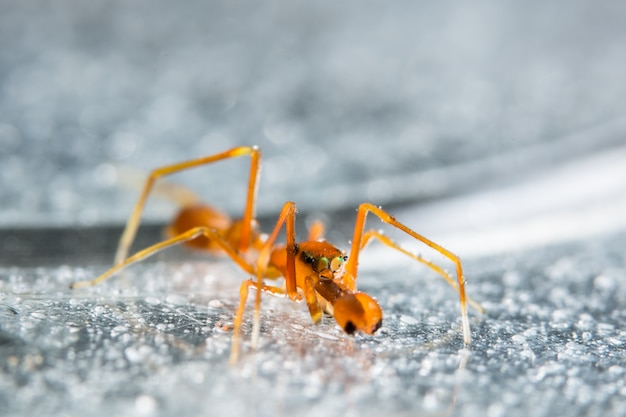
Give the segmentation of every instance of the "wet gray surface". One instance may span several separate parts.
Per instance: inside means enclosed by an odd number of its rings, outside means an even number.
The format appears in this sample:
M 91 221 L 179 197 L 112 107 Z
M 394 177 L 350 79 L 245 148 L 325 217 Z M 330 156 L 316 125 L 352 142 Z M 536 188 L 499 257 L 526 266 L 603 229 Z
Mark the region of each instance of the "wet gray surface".
M 234 367 L 227 366 L 231 335 L 221 327 L 231 322 L 236 305 L 237 282 L 244 277 L 227 262 L 198 260 L 188 263 L 165 261 L 137 266 L 123 278 L 86 291 L 71 292 L 65 288 L 71 281 L 94 276 L 94 267 L 6 268 L 0 274 L 3 375 L 1 379 L 3 415 L 59 414 L 68 415 L 294 415 L 378 415 L 382 412 L 431 415 L 451 411 L 453 415 L 521 416 L 526 415 L 623 415 L 626 404 L 626 338 L 624 300 L 626 276 L 625 233 L 585 242 L 466 262 L 472 295 L 481 300 L 489 312 L 484 316 L 472 314 L 473 344 L 469 351 L 463 350 L 456 302 L 451 290 L 418 267 L 398 258 L 395 267 L 369 267 L 363 272 L 361 288 L 378 297 L 385 311 L 385 325 L 375 337 L 346 337 L 330 319 L 317 327 L 311 324 L 303 306 L 266 296 L 263 306 L 261 347 L 253 352 L 246 341 L 240 363 Z
M 295 4 L 278 1 L 247 5 L 209 2 L 0 2 L 0 415 L 158 415 L 320 415 L 333 416 L 406 415 L 513 416 L 626 416 L 626 290 L 626 77 L 626 13 L 622 2 L 488 3 L 459 6 L 449 3 L 401 2 L 386 6 L 362 2 Z M 258 144 L 265 151 L 258 210 L 265 230 L 271 228 L 277 211 L 287 199 L 298 202 L 300 236 L 313 218 L 322 218 L 329 226 L 328 238 L 347 250 L 357 205 L 364 200 L 383 205 L 400 220 L 453 250 L 464 260 L 469 293 L 489 310 L 485 316 L 471 311 L 473 345 L 463 350 L 457 301 L 452 290 L 430 272 L 375 244 L 362 258 L 360 288 L 378 298 L 385 312 L 384 327 L 373 337 L 343 335 L 330 319 L 313 327 L 303 305 L 272 297 L 263 298 L 261 347 L 251 351 L 247 316 L 241 362 L 229 367 L 230 331 L 240 282 L 248 277 L 229 262 L 174 248 L 93 289 L 69 291 L 70 282 L 92 278 L 109 267 L 122 226 L 136 198 L 141 179 L 155 166 L 221 151 L 238 144 Z M 174 178 L 236 216 L 242 207 L 247 161 L 229 161 Z M 169 202 L 151 200 L 136 248 L 159 240 L 162 226 L 175 210 Z M 425 249 L 387 228 L 383 229 L 405 247 L 423 253 Z M 438 254 L 424 253 L 437 262 L 445 263 Z

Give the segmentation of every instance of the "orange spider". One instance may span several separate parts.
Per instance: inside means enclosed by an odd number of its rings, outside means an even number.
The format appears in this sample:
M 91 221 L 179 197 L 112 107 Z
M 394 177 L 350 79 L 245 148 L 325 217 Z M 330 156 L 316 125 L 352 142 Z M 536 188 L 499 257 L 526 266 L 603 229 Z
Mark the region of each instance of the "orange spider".
M 249 289 L 256 289 L 252 339 L 252 347 L 256 346 L 259 337 L 261 292 L 284 295 L 295 301 L 305 300 L 313 322 L 318 323 L 325 312 L 333 316 L 340 327 L 349 334 L 359 331 L 371 335 L 381 327 L 383 316 L 382 310 L 374 298 L 357 290 L 356 282 L 359 256 L 362 249 L 374 238 L 432 269 L 444 278 L 459 293 L 464 344 L 470 345 L 470 330 L 467 309 L 468 303 L 481 312 L 483 308 L 467 296 L 461 262 L 455 254 L 408 228 L 381 208 L 368 203 L 361 204 L 358 209 L 349 256 L 322 238 L 324 227 L 319 221 L 313 225 L 305 242 L 296 242 L 295 227 L 296 204 L 292 202 L 285 203 L 272 232 L 265 239 L 259 231 L 255 216 L 257 185 L 261 154 L 257 147 L 237 147 L 222 153 L 158 168 L 151 173 L 128 221 L 120 240 L 113 267 L 93 280 L 73 283 L 72 288 L 96 285 L 122 269 L 163 249 L 181 243 L 213 253 L 224 252 L 243 270 L 256 278 L 243 282 L 240 288 L 240 301 L 234 321 L 232 346 L 230 359 L 232 363 L 237 361 L 239 349 L 239 336 Z M 191 168 L 249 154 L 251 162 L 244 213 L 240 220 L 232 220 L 225 214 L 194 199 L 182 205 L 180 211 L 167 230 L 169 238 L 127 257 L 138 228 L 142 211 L 155 183 L 159 178 Z M 374 230 L 364 231 L 366 216 L 371 212 L 382 220 L 437 251 L 452 261 L 456 267 L 456 281 L 441 267 L 400 247 L 380 232 Z M 285 287 L 266 285 L 263 279 L 276 279 L 284 276 Z M 286 245 L 276 245 L 276 239 L 284 225 L 286 232 Z

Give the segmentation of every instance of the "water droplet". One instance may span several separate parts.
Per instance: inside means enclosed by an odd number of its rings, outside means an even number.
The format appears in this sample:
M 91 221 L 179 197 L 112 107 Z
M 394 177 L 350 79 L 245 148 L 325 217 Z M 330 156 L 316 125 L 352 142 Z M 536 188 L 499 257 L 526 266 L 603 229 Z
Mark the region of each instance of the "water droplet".
M 415 325 L 419 324 L 419 321 L 413 317 L 405 315 L 403 315 L 400 317 L 400 321 L 405 324 L 411 325 Z
M 209 301 L 208 305 L 210 308 L 219 309 L 223 308 L 224 306 L 223 302 L 219 300 L 215 299 Z
M 150 415 L 156 412 L 158 405 L 158 403 L 154 397 L 145 394 L 137 397 L 135 401 L 135 408 L 138 414 L 143 415 Z

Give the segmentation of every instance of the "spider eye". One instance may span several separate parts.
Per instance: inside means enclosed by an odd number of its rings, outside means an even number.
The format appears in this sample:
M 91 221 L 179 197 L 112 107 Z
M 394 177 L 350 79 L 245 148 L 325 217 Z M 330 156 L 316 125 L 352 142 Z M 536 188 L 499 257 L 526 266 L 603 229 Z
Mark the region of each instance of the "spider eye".
M 325 257 L 319 257 L 316 261 L 315 267 L 315 271 L 318 272 L 329 269 L 330 265 L 330 261 Z
M 306 252 L 302 252 L 302 257 L 305 263 L 312 264 L 314 263 L 315 259 L 310 253 Z
M 330 264 L 330 269 L 334 272 L 335 272 L 341 269 L 344 263 L 344 256 L 338 256 L 334 258 L 333 258 Z

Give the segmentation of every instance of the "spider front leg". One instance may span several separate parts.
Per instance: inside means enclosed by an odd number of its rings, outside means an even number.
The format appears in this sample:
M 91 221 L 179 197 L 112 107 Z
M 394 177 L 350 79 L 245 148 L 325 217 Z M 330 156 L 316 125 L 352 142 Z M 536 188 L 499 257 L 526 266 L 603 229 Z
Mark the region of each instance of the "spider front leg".
M 233 325 L 233 330 L 231 352 L 229 361 L 232 366 L 238 361 L 239 353 L 239 336 L 245 310 L 245 306 L 248 298 L 249 288 L 253 287 L 257 289 L 257 293 L 264 292 L 268 292 L 277 295 L 281 295 L 285 293 L 282 289 L 275 287 L 264 285 L 260 285 L 252 279 L 248 279 L 240 285 L 240 299 Z M 255 325 L 253 325 L 253 343 L 256 344 L 254 337 L 254 332 L 257 331 Z
M 471 342 L 471 338 L 467 306 L 468 300 L 465 289 L 465 282 L 461 262 L 457 255 L 425 237 L 417 233 L 397 220 L 381 208 L 368 203 L 363 203 L 358 208 L 351 248 L 350 255 L 346 265 L 346 276 L 356 281 L 358 269 L 358 260 L 361 250 L 367 242 L 365 241 L 364 228 L 367 215 L 370 212 L 379 217 L 382 221 L 395 227 L 440 253 L 454 263 L 456 267 L 457 280 L 456 285 L 459 296 L 461 308 L 461 316 L 464 345 L 469 346 Z M 397 245 L 393 244 L 389 247 L 400 249 Z M 443 270 L 436 265 L 435 271 Z M 405 250 L 399 250 L 404 253 L 409 254 Z M 355 281 L 351 283 L 355 286 Z
M 229 361 L 232 366 L 237 363 L 239 355 L 239 339 L 245 308 L 249 293 L 251 287 L 256 288 L 258 293 L 266 292 L 275 295 L 287 295 L 287 291 L 280 288 L 263 284 L 261 286 L 251 278 L 240 285 L 240 300 L 233 326 L 233 332 L 231 352 Z M 310 277 L 307 281 L 307 287 L 305 290 L 305 295 L 306 301 L 309 306 L 309 310 L 313 319 L 317 323 L 321 319 L 323 314 L 320 306 L 316 298 L 313 281 Z M 255 348 L 257 341 L 254 334 L 259 329 L 253 324 L 253 334 L 251 344 Z
M 264 243 L 259 253 L 256 263 L 256 282 L 253 283 L 257 290 L 256 293 L 252 337 L 251 343 L 253 348 L 257 346 L 260 330 L 260 313 L 261 293 L 264 288 L 263 279 L 270 263 L 272 252 L 275 248 L 275 243 L 279 233 L 283 226 L 286 228 L 287 252 L 285 272 L 285 292 L 293 301 L 299 298 L 296 285 L 295 266 L 295 257 L 294 252 L 296 247 L 295 240 L 295 219 L 296 207 L 294 202 L 288 202 L 284 204 L 274 228 L 272 232 Z M 248 295 L 248 287 L 251 285 L 246 285 L 244 290 L 245 283 L 241 286 L 240 302 L 235 319 L 233 331 L 231 362 L 236 361 L 239 348 L 239 334 Z

